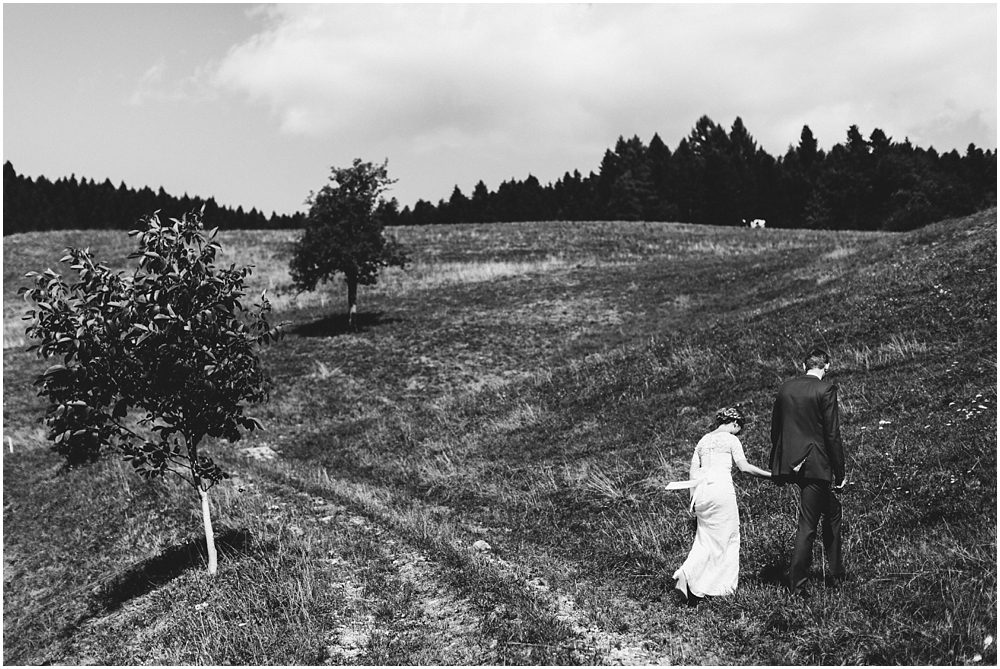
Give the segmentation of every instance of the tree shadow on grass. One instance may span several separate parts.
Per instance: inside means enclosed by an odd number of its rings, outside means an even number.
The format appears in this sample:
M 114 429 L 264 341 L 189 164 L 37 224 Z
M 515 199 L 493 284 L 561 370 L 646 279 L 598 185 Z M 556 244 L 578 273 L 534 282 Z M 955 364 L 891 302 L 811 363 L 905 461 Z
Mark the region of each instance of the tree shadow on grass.
M 349 334 L 354 334 L 400 321 L 400 318 L 386 317 L 382 312 L 367 312 L 355 314 L 355 323 L 353 327 L 349 324 L 347 314 L 342 313 L 325 317 L 318 320 L 306 323 L 289 328 L 287 333 L 307 337 L 334 337 Z
M 159 554 L 133 565 L 102 584 L 93 592 L 90 615 L 114 611 L 133 598 L 141 596 L 169 582 L 191 568 L 196 567 L 206 568 L 207 554 L 204 537 L 180 544 L 171 546 Z M 245 529 L 236 530 L 231 529 L 223 531 L 216 536 L 216 545 L 220 556 L 231 557 L 247 552 L 251 541 L 251 533 Z

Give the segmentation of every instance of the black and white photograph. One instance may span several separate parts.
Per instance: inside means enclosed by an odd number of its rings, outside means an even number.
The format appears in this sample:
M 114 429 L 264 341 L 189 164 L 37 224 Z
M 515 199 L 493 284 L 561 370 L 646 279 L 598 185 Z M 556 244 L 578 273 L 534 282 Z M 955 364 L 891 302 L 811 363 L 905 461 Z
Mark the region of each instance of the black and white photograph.
M 950 3 L 55 3 L 3 4 L 3 665 L 496 666 L 733 665 L 996 666 L 998 626 L 997 3 Z

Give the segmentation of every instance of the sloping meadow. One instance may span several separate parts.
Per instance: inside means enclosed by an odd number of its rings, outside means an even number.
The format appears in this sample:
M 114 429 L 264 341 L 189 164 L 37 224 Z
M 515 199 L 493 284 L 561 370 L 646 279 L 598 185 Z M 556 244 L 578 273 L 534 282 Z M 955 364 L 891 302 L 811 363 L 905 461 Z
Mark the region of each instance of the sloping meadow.
M 343 503 L 368 508 L 376 520 L 441 556 L 481 539 L 515 572 L 537 580 L 597 633 L 638 640 L 649 656 L 684 663 L 995 664 L 996 596 L 996 211 L 901 234 L 732 229 L 645 223 L 549 223 L 439 226 L 395 230 L 415 259 L 407 271 L 392 271 L 360 295 L 360 330 L 344 330 L 346 292 L 338 282 L 318 294 L 294 294 L 286 271 L 293 232 L 223 233 L 224 262 L 255 263 L 255 290 L 267 288 L 281 318 L 293 321 L 285 341 L 262 352 L 276 384 L 270 403 L 254 411 L 268 429 L 238 444 L 213 447 L 239 476 L 333 480 Z M 750 461 L 766 467 L 772 394 L 813 344 L 825 346 L 835 358 L 830 378 L 839 384 L 850 485 L 845 495 L 847 583 L 836 589 L 824 587 L 821 548 L 816 546 L 814 597 L 790 601 L 779 585 L 796 525 L 793 491 L 737 475 L 742 528 L 741 585 L 736 595 L 688 609 L 678 605 L 670 575 L 683 560 L 694 536 L 683 492 L 664 491 L 665 482 L 686 478 L 691 450 L 720 406 L 741 402 L 752 420 L 741 438 Z M 29 375 L 42 365 L 13 347 L 5 350 L 5 433 L 36 449 L 42 442 Z M 610 655 L 567 655 L 544 639 L 497 631 L 484 618 L 479 627 L 495 635 L 494 654 L 465 655 L 462 663 L 609 661 Z M 8 517 L 9 475 L 29 476 L 28 462 L 5 463 L 5 526 L 5 555 L 24 556 L 27 525 Z M 251 511 L 231 511 L 236 487 L 223 495 L 223 525 L 246 525 Z M 171 545 L 181 540 L 182 513 L 162 517 Z M 309 634 L 322 637 L 320 614 L 301 603 Z M 125 539 L 106 528 L 106 543 L 121 561 Z M 182 658 L 221 663 L 208 646 Z M 137 495 L 138 479 L 101 495 Z M 50 473 L 54 461 L 38 452 L 29 463 Z M 127 529 L 135 537 L 148 510 L 139 509 Z M 268 633 L 276 645 L 301 620 Z M 5 630 L 22 631 L 42 625 L 9 627 L 8 592 L 5 588 Z M 241 453 L 273 458 L 251 466 Z M 5 273 L 5 323 L 12 288 Z M 392 662 L 430 657 L 399 652 Z M 568 644 L 575 632 L 550 637 Z
M 678 624 L 709 640 L 713 657 L 739 663 L 926 663 L 967 661 L 996 651 L 986 639 L 996 627 L 996 241 L 995 212 L 902 235 L 860 235 L 772 231 L 659 229 L 619 225 L 609 256 L 552 241 L 538 246 L 565 250 L 562 264 L 499 280 L 419 287 L 367 303 L 394 322 L 351 337 L 325 339 L 326 353 L 311 345 L 308 357 L 334 371 L 308 380 L 316 407 L 282 451 L 286 457 L 320 465 L 344 478 L 369 481 L 447 510 L 452 522 L 480 529 L 503 557 L 530 564 L 551 582 L 571 587 L 602 623 L 667 639 Z M 795 497 L 791 490 L 745 478 L 738 483 L 744 529 L 742 587 L 738 595 L 687 618 L 660 602 L 693 539 L 681 494 L 663 491 L 665 481 L 685 478 L 691 449 L 718 407 L 742 401 L 752 418 L 744 440 L 750 460 L 766 467 L 770 402 L 780 381 L 796 373 L 797 358 L 812 344 L 828 347 L 835 359 L 831 378 L 840 385 L 851 484 L 845 496 L 849 585 L 806 604 L 787 601 L 778 585 L 794 535 Z M 814 565 L 823 590 L 820 546 Z M 304 392 L 292 403 L 302 412 Z

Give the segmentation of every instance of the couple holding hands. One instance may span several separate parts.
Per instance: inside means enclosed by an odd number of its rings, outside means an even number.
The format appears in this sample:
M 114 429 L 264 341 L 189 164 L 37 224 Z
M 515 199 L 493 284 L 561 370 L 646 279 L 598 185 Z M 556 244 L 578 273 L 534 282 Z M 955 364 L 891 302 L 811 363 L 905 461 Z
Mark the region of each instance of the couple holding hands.
M 744 416 L 738 407 L 722 408 L 716 415 L 716 429 L 699 440 L 692 457 L 689 481 L 671 484 L 667 488 L 691 488 L 691 511 L 697 516 L 697 529 L 693 547 L 684 563 L 673 575 L 677 587 L 691 604 L 703 597 L 727 595 L 735 591 L 738 583 L 740 540 L 739 516 L 731 472 L 734 464 L 742 471 L 761 478 L 771 478 L 777 485 L 796 484 L 800 490 L 798 526 L 786 585 L 792 594 L 808 596 L 806 585 L 814 541 L 822 517 L 822 537 L 833 580 L 838 581 L 845 577 L 842 555 L 841 528 L 841 504 L 836 494 L 846 483 L 844 453 L 840 434 L 837 386 L 823 379 L 830 366 L 830 356 L 821 349 L 813 349 L 804 359 L 805 374 L 786 381 L 779 389 L 772 411 L 770 471 L 766 471 L 747 462 L 738 434 L 742 431 Z

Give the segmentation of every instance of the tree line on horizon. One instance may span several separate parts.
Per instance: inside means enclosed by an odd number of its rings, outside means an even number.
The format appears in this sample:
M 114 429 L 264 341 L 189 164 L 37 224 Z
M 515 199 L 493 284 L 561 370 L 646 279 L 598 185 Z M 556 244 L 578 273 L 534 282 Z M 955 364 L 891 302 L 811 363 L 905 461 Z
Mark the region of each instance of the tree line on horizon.
M 798 145 L 775 159 L 757 144 L 738 116 L 729 131 L 704 115 L 672 152 L 656 133 L 647 146 L 636 136 L 630 139 L 619 138 L 614 150 L 606 150 L 598 171 L 583 177 L 578 171 L 568 172 L 555 183 L 543 186 L 535 176 L 504 182 L 493 192 L 480 180 L 469 197 L 456 185 L 449 199 L 434 204 L 419 199 L 412 209 L 389 201 L 380 207 L 387 225 L 413 225 L 503 221 L 580 220 L 674 221 L 735 227 L 753 219 L 765 219 L 768 227 L 904 231 L 952 216 L 966 215 L 996 204 L 997 154 L 970 144 L 964 156 L 953 150 L 944 154 L 912 145 L 908 139 L 897 143 L 876 127 L 866 140 L 856 125 L 849 127 L 846 141 L 823 152 L 808 125 L 803 127 Z
M 673 151 L 655 133 L 647 146 L 639 137 L 619 138 L 614 149 L 606 150 L 597 173 L 568 172 L 553 184 L 542 185 L 535 176 L 505 181 L 493 192 L 480 180 L 468 196 L 456 184 L 449 199 L 434 203 L 421 199 L 400 209 L 395 198 L 380 201 L 376 213 L 385 226 L 560 220 L 674 221 L 735 227 L 753 219 L 765 219 L 768 227 L 906 231 L 949 217 L 966 215 L 996 204 L 997 152 L 969 145 L 963 156 L 955 150 L 943 153 L 914 146 L 906 139 L 898 143 L 876 127 L 866 140 L 856 124 L 848 128 L 846 140 L 824 152 L 808 126 L 803 127 L 799 142 L 776 159 L 758 145 L 738 116 L 729 131 L 703 115 Z M 299 229 L 305 226 L 306 213 L 271 214 L 219 206 L 212 197 L 177 197 L 145 187 L 137 189 L 73 177 L 51 180 L 18 175 L 9 160 L 4 165 L 4 234 L 55 229 L 131 229 L 137 220 L 155 211 L 176 218 L 205 206 L 204 218 L 222 229 Z
M 64 229 L 132 229 L 139 220 L 159 210 L 168 218 L 181 218 L 184 214 L 204 209 L 204 218 L 221 229 L 298 229 L 304 225 L 305 214 L 279 215 L 273 211 L 269 218 L 254 208 L 246 212 L 240 205 L 235 209 L 217 204 L 214 198 L 189 197 L 186 193 L 179 198 L 165 192 L 162 186 L 156 192 L 147 186 L 139 189 L 130 188 L 123 182 L 116 188 L 108 178 L 100 183 L 73 175 L 52 181 L 41 175 L 36 179 L 17 174 L 11 162 L 5 161 L 3 176 L 3 234 Z

